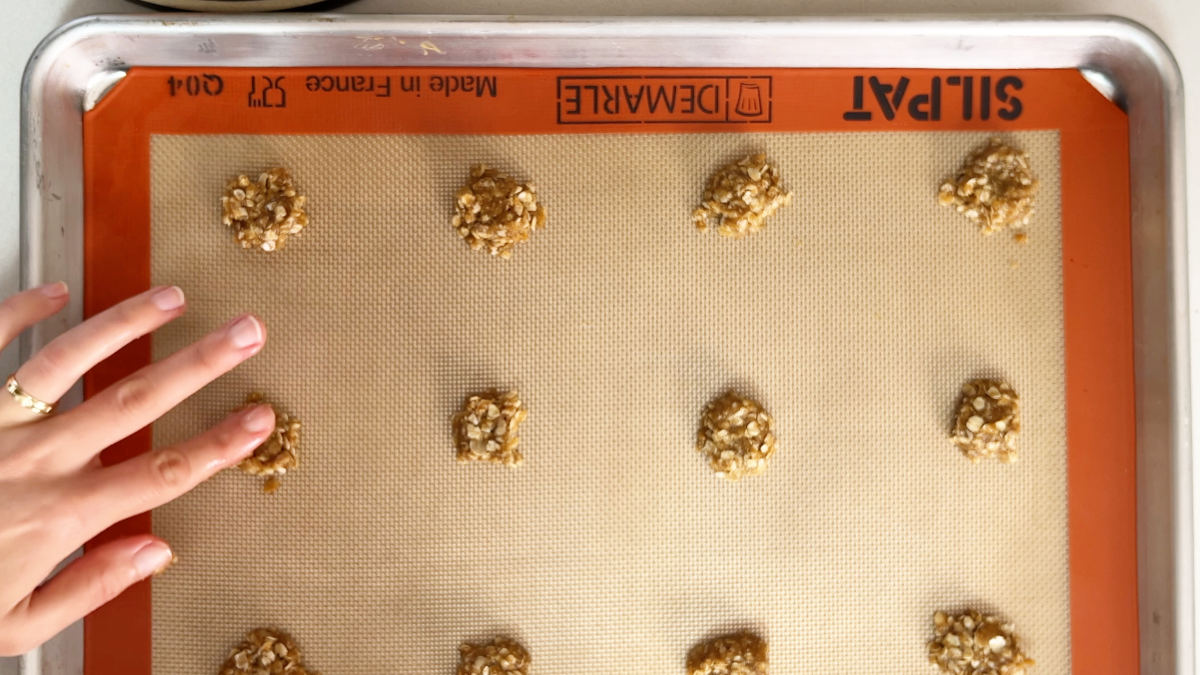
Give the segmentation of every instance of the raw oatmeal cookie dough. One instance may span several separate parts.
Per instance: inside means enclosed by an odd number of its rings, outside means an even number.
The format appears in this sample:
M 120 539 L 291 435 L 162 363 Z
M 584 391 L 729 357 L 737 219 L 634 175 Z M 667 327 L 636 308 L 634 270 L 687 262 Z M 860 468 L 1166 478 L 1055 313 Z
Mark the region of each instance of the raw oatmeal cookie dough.
M 983 378 L 968 381 L 962 386 L 961 397 L 950 436 L 951 442 L 972 462 L 993 458 L 1009 463 L 1017 460 L 1017 440 L 1020 430 L 1019 397 L 1010 385 L 1003 380 Z
M 248 474 L 265 477 L 263 488 L 264 492 L 273 493 L 279 488 L 282 476 L 289 470 L 298 467 L 298 448 L 301 423 L 297 418 L 282 412 L 272 406 L 276 416 L 276 426 L 272 434 L 247 457 L 239 463 L 238 468 Z M 262 394 L 256 392 L 248 395 L 244 404 L 240 409 L 244 409 L 266 402 Z
M 735 481 L 745 476 L 761 474 L 765 469 L 767 460 L 776 451 L 777 439 L 773 432 L 773 419 L 758 402 L 729 391 L 708 404 L 703 412 L 697 436 L 696 449 L 707 459 L 711 469 L 719 476 Z
M 299 233 L 307 227 L 309 220 L 305 207 L 306 198 L 298 192 L 291 176 L 286 168 L 270 168 L 254 179 L 242 174 L 227 184 L 222 198 L 223 224 L 233 230 L 236 241 L 244 248 L 252 248 L 267 252 L 283 248 L 288 238 Z
M 687 675 L 766 675 L 768 671 L 768 645 L 763 639 L 749 632 L 741 632 L 715 638 L 699 644 L 691 649 L 687 658 Z
M 468 397 L 453 420 L 453 434 L 459 462 L 482 461 L 514 467 L 522 463 L 523 456 L 518 449 L 519 442 L 518 429 L 529 413 L 515 391 L 502 392 L 490 391 Z
M 734 238 L 741 238 L 764 228 L 766 219 L 781 207 L 791 203 L 792 193 L 783 188 L 776 168 L 767 162 L 766 155 L 760 153 L 748 156 L 724 166 L 710 177 L 704 190 L 701 205 L 695 208 L 692 215 L 694 224 L 698 230 L 704 231 L 713 226 L 721 236 Z
M 272 628 L 258 628 L 247 633 L 243 641 L 231 650 L 229 656 L 221 667 L 218 675 L 320 675 L 315 671 L 307 669 L 303 662 L 303 656 L 300 649 L 288 634 Z
M 527 241 L 533 231 L 545 226 L 547 215 L 546 207 L 538 202 L 536 190 L 533 185 L 520 183 L 512 177 L 497 170 L 481 164 L 471 168 L 468 182 L 459 190 L 456 200 L 456 212 L 451 222 L 459 236 L 474 250 L 481 250 L 504 259 L 510 258 L 517 244 Z
M 998 138 L 991 138 L 987 143 L 970 154 L 954 177 L 946 179 L 939 188 L 938 201 L 942 206 L 952 206 L 985 235 L 1008 229 L 1014 231 L 1014 238 L 1020 243 L 1027 241 L 1027 236 L 1021 230 L 1029 224 L 1033 211 L 1038 182 L 1031 172 L 1027 153 L 1010 146 Z
M 928 643 L 928 659 L 940 672 L 952 675 L 1025 675 L 1029 667 L 1035 663 L 1022 652 L 1012 624 L 974 610 L 968 610 L 958 614 L 937 611 L 933 616 L 934 636 Z
M 457 671 L 457 675 L 528 675 L 531 661 L 528 651 L 517 642 L 504 638 L 495 638 L 490 642 L 479 644 L 464 643 L 460 645 L 460 663 Z

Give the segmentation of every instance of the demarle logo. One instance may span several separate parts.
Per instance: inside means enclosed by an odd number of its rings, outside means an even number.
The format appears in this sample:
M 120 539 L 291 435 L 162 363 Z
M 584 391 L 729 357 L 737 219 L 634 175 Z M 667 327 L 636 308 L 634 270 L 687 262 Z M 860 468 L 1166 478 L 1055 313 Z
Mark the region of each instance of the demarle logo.
M 765 123 L 772 121 L 772 78 L 768 76 L 672 76 L 606 75 L 602 76 L 560 76 L 557 80 L 557 120 L 559 124 L 602 124 L 691 123 Z

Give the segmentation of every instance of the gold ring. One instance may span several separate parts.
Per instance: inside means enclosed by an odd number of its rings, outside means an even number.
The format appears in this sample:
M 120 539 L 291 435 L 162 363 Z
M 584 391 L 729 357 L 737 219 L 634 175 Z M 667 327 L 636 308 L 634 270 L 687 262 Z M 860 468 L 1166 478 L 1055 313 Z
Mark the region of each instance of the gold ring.
M 55 406 L 31 395 L 21 388 L 13 374 L 8 377 L 5 387 L 7 391 L 21 407 L 31 410 L 39 414 L 47 415 L 53 412 Z

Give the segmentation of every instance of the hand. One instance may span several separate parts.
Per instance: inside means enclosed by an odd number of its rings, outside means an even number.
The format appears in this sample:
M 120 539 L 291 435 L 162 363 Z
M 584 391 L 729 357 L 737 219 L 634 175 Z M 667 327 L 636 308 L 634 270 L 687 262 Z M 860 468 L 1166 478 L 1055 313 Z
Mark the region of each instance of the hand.
M 112 524 L 176 498 L 220 470 L 238 462 L 266 438 L 274 426 L 274 413 L 266 404 L 238 412 L 196 438 L 106 467 L 98 460 L 99 451 L 154 421 L 195 391 L 258 352 L 265 342 L 265 328 L 257 318 L 246 314 L 178 352 L 135 373 L 68 411 L 44 415 L 20 406 L 15 397 L 0 388 L 0 656 L 25 653 L 135 583 L 164 569 L 174 557 L 167 543 L 149 534 L 123 538 L 91 549 L 47 580 L 56 567 L 82 544 Z M 176 287 L 158 287 L 124 301 L 57 337 L 18 369 L 15 376 L 23 392 L 51 403 L 66 393 L 85 372 L 132 341 L 151 332 L 185 312 L 184 294 Z M 0 304 L 0 349 L 11 342 L 25 329 L 63 309 L 67 301 L 67 286 L 59 282 L 20 293 Z

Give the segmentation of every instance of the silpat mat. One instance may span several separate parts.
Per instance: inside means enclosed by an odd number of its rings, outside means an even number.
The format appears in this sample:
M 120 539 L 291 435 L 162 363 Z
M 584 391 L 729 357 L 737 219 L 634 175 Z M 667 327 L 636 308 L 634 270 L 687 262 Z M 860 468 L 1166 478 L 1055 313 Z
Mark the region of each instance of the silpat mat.
M 391 116 L 292 87 L 285 108 L 246 107 L 241 87 L 256 95 L 260 73 L 224 69 L 224 93 L 201 106 L 161 90 L 162 71 L 136 68 L 86 119 L 86 312 L 152 284 L 179 283 L 189 295 L 188 314 L 98 369 L 84 385 L 88 395 L 147 361 L 171 353 L 240 311 L 255 311 L 269 326 L 266 350 L 106 456 L 109 462 L 198 433 L 258 390 L 303 421 L 301 464 L 271 496 L 251 477 L 227 471 L 184 498 L 106 534 L 151 529 L 172 543 L 180 564 L 90 617 L 85 630 L 88 674 L 213 672 L 246 629 L 272 624 L 295 634 L 311 666 L 328 673 L 451 672 L 460 641 L 509 635 L 531 649 L 536 672 L 680 673 L 688 647 L 718 633 L 748 627 L 767 638 L 776 673 L 842 673 L 885 664 L 889 672 L 924 673 L 933 610 L 976 607 L 1011 618 L 1039 672 L 1121 673 L 1137 655 L 1127 175 L 1124 118 L 1071 71 L 1024 73 L 1025 115 L 1016 120 L 863 121 L 815 94 L 852 81 L 840 71 L 763 71 L 763 124 L 711 120 L 563 120 L 573 104 L 557 71 L 497 69 L 496 99 L 410 99 Z M 1026 246 L 1005 235 L 985 237 L 935 198 L 938 184 L 976 147 L 996 133 L 1028 151 L 1041 188 Z M 450 225 L 455 193 L 479 161 L 535 183 L 550 222 L 506 262 L 469 250 Z M 766 151 L 796 198 L 759 233 L 739 242 L 694 230 L 689 219 L 707 177 L 724 163 L 754 151 Z M 241 250 L 220 223 L 220 192 L 229 177 L 287 166 L 309 201 L 312 226 L 273 255 Z M 774 416 L 780 445 L 765 474 L 734 484 L 715 477 L 693 446 L 703 404 L 731 387 L 759 399 Z M 970 464 L 945 439 L 961 383 L 979 376 L 1004 376 L 1023 398 L 1020 462 Z M 512 387 L 531 409 L 521 434 L 526 463 L 517 469 L 455 463 L 450 418 L 471 392 Z M 922 88 L 930 71 L 905 71 Z
M 452 672 L 460 639 L 511 634 L 531 649 L 538 672 L 607 671 L 677 674 L 688 646 L 715 631 L 748 626 L 764 633 L 779 673 L 852 672 L 863 664 L 863 635 L 894 672 L 923 673 L 932 611 L 980 602 L 1013 618 L 1045 673 L 1068 671 L 1068 640 L 1063 353 L 1056 133 L 1019 133 L 1041 181 L 1038 217 L 1028 246 L 982 236 L 933 197 L 939 182 L 986 135 L 913 133 L 521 137 L 395 136 L 159 136 L 152 139 L 152 282 L 188 288 L 190 312 L 155 336 L 156 359 L 181 347 L 240 311 L 255 311 L 271 331 L 267 350 L 154 426 L 156 446 L 182 440 L 219 419 L 251 390 L 261 390 L 303 420 L 302 465 L 273 497 L 260 494 L 258 481 L 230 471 L 155 514 L 155 532 L 174 544 L 182 563 L 154 584 L 155 671 L 213 672 L 244 627 L 283 625 L 302 641 L 314 666 L 338 673 Z M 506 262 L 471 252 L 447 223 L 468 166 L 481 160 L 533 179 L 550 211 L 549 225 Z M 242 250 L 214 223 L 224 181 L 247 167 L 289 166 L 310 201 L 313 225 L 275 256 Z M 742 242 L 696 232 L 687 219 L 707 175 L 724 162 L 759 148 L 767 150 L 797 198 L 760 233 Z M 714 477 L 693 445 L 703 403 L 730 386 L 753 394 L 775 414 L 781 448 L 764 475 L 731 485 Z M 1012 379 L 1024 400 L 1023 457 L 1016 465 L 971 465 L 944 438 L 962 380 L 993 373 Z M 516 470 L 454 463 L 449 421 L 465 396 L 480 389 L 518 387 L 532 413 L 521 431 L 527 462 Z

